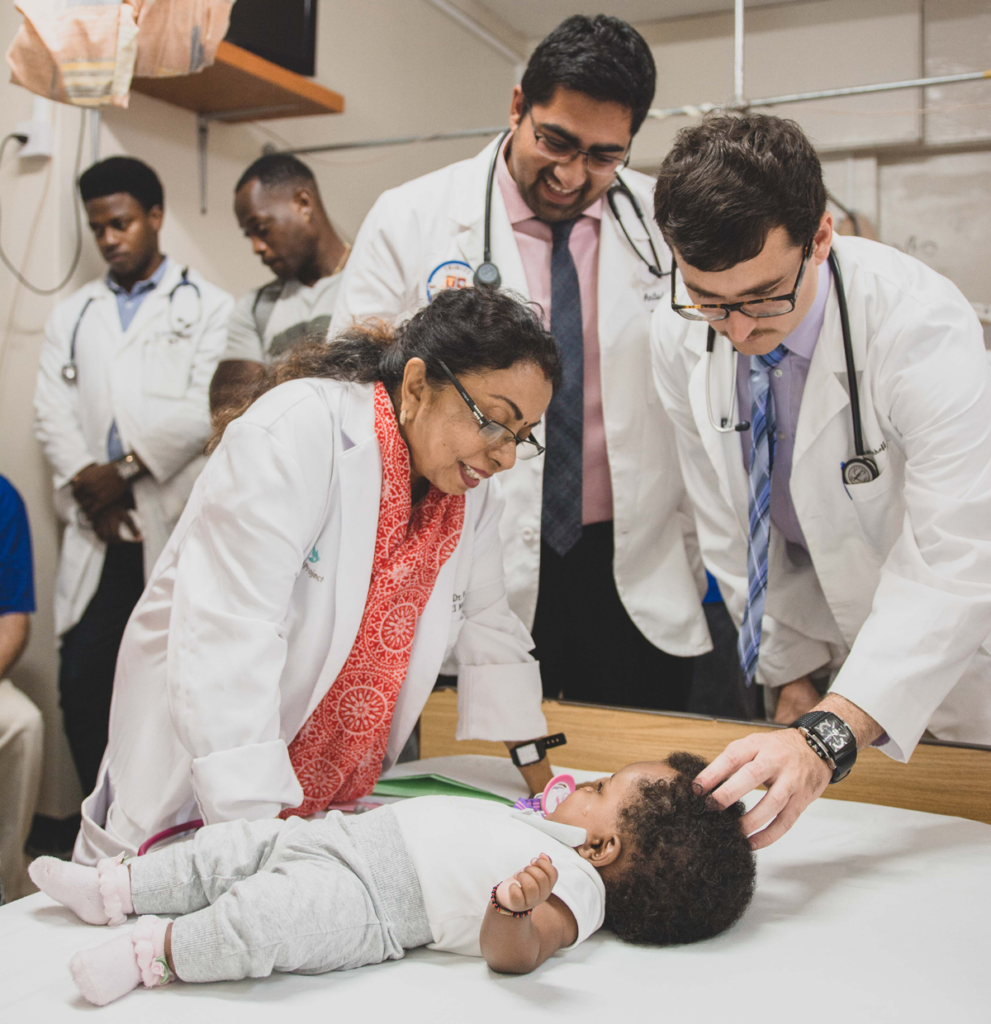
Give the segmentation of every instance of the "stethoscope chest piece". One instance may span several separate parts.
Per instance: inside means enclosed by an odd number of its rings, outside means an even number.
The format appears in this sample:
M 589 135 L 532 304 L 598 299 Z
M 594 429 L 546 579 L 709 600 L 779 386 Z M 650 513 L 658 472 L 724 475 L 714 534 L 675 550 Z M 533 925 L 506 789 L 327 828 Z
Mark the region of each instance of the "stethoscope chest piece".
M 72 384 L 76 382 L 78 373 L 76 365 L 74 361 L 64 364 L 61 370 L 61 376 L 66 382 Z
M 477 287 L 484 287 L 497 289 L 501 287 L 501 275 L 496 264 L 487 260 L 478 266 L 473 275 L 473 284 Z
M 846 485 L 855 485 L 872 482 L 878 478 L 880 474 L 875 462 L 870 456 L 854 456 L 844 463 L 842 470 L 843 480 Z

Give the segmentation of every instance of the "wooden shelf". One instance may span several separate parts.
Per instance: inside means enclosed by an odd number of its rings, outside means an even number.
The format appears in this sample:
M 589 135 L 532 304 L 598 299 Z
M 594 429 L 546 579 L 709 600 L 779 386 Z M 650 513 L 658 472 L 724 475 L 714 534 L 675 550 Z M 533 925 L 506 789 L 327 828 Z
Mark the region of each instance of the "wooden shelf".
M 218 47 L 215 63 L 201 72 L 186 76 L 163 78 L 135 78 L 132 82 L 132 90 L 172 104 L 214 120 L 232 123 L 268 119 L 340 113 L 345 109 L 344 96 L 223 40 Z

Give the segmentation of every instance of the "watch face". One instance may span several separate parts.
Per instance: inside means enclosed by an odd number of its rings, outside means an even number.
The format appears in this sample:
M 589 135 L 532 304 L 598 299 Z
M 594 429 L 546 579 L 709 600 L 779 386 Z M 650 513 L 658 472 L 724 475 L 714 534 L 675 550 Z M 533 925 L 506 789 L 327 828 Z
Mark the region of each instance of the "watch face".
M 529 743 L 515 748 L 515 753 L 520 764 L 524 766 L 536 763 L 541 759 L 535 743 Z
M 830 717 L 821 721 L 812 727 L 814 732 L 818 735 L 833 753 L 837 753 L 850 744 L 853 740 L 852 734 L 846 725 L 834 717 Z

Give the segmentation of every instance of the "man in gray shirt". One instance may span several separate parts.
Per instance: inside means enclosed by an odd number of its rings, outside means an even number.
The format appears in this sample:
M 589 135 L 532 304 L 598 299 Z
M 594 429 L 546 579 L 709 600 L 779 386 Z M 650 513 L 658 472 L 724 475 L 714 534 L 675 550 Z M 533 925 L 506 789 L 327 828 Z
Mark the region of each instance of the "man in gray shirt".
M 254 251 L 276 276 L 273 281 L 244 295 L 237 303 L 229 325 L 227 346 L 211 384 L 211 409 L 222 407 L 239 387 L 258 378 L 265 364 L 281 355 L 299 341 L 326 338 L 343 268 L 351 248 L 338 237 L 327 215 L 314 177 L 310 169 L 293 155 L 277 153 L 263 156 L 246 169 L 235 189 L 235 212 L 242 232 L 251 240 Z

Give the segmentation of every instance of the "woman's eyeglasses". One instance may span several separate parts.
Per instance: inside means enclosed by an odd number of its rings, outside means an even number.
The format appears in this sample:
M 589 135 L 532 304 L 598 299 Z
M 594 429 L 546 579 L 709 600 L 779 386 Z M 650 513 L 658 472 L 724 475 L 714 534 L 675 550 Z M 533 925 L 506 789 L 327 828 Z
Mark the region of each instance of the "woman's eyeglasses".
M 521 437 L 504 425 L 484 416 L 458 379 L 450 370 L 443 361 L 438 360 L 438 364 L 452 383 L 468 407 L 478 424 L 479 432 L 488 447 L 493 448 L 508 444 L 511 440 L 516 444 L 516 458 L 523 460 L 531 459 L 544 453 L 545 448 L 536 441 L 533 436 Z

